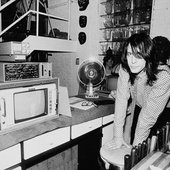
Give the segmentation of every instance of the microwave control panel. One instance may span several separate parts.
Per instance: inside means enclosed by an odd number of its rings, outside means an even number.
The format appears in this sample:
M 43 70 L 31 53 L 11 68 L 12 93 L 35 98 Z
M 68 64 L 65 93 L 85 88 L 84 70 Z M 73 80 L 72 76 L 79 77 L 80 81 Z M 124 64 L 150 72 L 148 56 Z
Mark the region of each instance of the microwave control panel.
M 30 51 L 30 45 L 29 43 L 21 42 L 12 41 L 8 42 L 2 42 L 0 43 L 0 47 L 1 51 L 0 52 L 0 56 L 3 55 L 17 55 L 15 54 L 24 55 L 28 55 Z
M 15 81 L 19 80 L 23 80 L 39 78 L 51 78 L 52 76 L 52 63 L 46 62 L 39 63 L 39 62 L 23 62 L 19 63 L 0 63 L 0 81 L 3 82 Z

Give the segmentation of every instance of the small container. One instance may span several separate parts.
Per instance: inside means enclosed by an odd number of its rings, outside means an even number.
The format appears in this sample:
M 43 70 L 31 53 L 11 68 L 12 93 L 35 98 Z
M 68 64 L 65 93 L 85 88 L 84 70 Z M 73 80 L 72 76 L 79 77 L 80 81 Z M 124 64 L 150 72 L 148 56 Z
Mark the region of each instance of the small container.
M 107 14 L 111 14 L 112 12 L 112 5 L 113 5 L 111 0 L 107 0 L 105 6 L 105 13 Z

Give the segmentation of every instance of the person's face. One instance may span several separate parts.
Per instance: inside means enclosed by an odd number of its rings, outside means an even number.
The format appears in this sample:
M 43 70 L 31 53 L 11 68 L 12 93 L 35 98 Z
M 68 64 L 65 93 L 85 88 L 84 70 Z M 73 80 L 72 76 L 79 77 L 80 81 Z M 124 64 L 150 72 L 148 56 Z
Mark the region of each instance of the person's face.
M 110 67 L 112 67 L 113 63 L 113 60 L 111 59 L 110 58 L 107 62 L 107 66 Z
M 127 59 L 128 65 L 132 73 L 138 73 L 144 69 L 146 64 L 146 61 L 141 57 L 137 57 L 134 55 L 130 44 L 129 43 L 127 50 Z

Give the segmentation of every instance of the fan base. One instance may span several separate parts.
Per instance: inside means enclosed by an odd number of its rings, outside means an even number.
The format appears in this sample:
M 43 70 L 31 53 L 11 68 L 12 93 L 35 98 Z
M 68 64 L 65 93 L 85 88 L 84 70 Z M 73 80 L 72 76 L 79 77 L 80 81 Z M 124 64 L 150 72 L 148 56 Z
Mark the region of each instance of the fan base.
M 97 94 L 93 94 L 91 95 L 87 94 L 86 93 L 85 98 L 99 98 L 99 95 Z

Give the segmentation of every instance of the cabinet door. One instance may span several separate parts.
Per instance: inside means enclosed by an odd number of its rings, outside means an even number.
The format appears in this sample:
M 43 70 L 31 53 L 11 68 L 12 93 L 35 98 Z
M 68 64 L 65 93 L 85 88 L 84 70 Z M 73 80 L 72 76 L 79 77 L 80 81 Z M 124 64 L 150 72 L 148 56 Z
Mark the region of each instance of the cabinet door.
M 103 126 L 102 131 L 103 135 L 102 140 L 102 145 L 106 143 L 107 142 L 108 142 L 113 139 L 114 133 L 114 121 L 113 123 L 114 119 L 114 114 L 113 114 L 103 117 Z
M 15 165 L 21 162 L 21 151 L 20 144 L 18 144 L 16 145 L 11 147 L 4 150 L 0 151 L 0 169 L 3 170 Z
M 67 142 L 70 140 L 70 127 L 64 127 L 66 128 L 61 128 L 47 133 L 36 137 L 32 139 L 25 141 L 24 142 L 24 159 L 27 159 L 44 152 L 58 146 Z
M 79 140 L 78 147 L 78 170 L 100 170 L 99 159 L 99 153 L 101 146 L 101 139 L 102 135 L 101 130 L 100 128 L 89 133 Z

